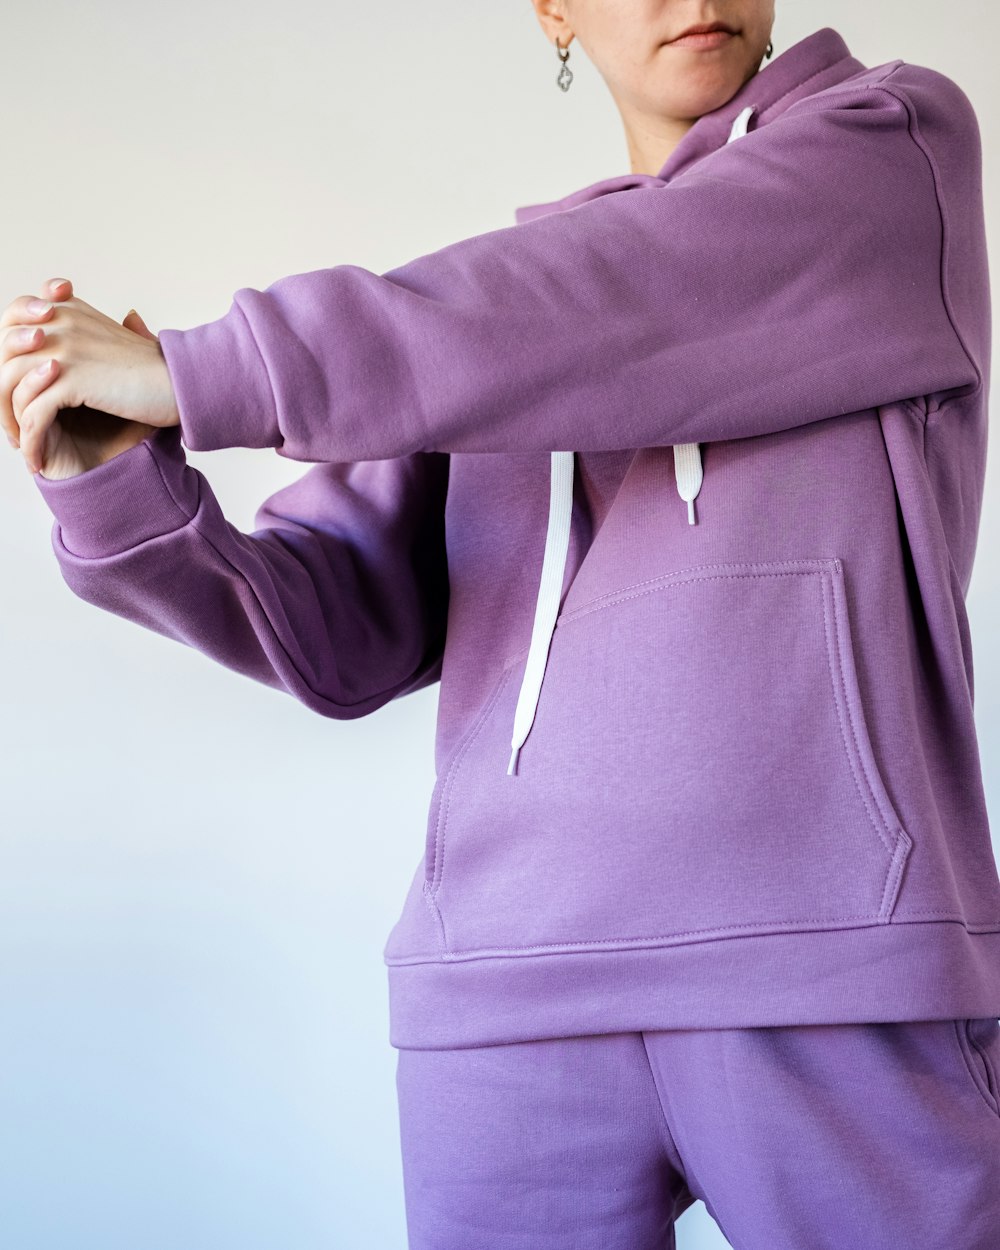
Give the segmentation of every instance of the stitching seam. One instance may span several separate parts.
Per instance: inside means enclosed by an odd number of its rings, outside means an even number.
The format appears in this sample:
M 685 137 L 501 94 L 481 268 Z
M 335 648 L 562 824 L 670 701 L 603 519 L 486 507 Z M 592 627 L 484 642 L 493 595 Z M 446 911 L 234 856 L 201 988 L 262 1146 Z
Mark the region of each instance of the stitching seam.
M 951 232 L 947 217 L 941 186 L 940 172 L 929 148 L 920 133 L 916 112 L 910 100 L 901 92 L 888 84 L 888 74 L 886 79 L 869 87 L 874 91 L 881 91 L 898 101 L 906 111 L 908 122 L 907 131 L 914 144 L 922 153 L 931 173 L 941 226 L 941 251 L 939 265 L 939 281 L 942 303 L 953 332 L 977 379 L 976 391 L 983 387 L 983 376 L 958 328 L 947 286 L 947 260 L 950 250 Z
M 664 1093 L 661 1088 L 648 1051 L 645 1031 L 640 1031 L 640 1036 L 643 1052 L 646 1058 L 662 1120 L 667 1137 L 669 1146 L 675 1157 L 675 1163 L 680 1165 L 679 1171 L 686 1181 L 688 1169 L 684 1161 L 669 1123 L 666 1113 Z

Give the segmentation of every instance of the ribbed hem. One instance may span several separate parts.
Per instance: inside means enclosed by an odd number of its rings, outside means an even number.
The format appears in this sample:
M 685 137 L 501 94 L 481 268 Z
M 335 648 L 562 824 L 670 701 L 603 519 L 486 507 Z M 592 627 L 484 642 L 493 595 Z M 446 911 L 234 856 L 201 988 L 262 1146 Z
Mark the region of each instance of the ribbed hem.
M 157 334 L 177 403 L 182 439 L 187 449 L 200 451 L 234 447 L 257 448 L 278 447 L 281 443 L 271 383 L 248 321 L 235 298 L 228 312 L 219 319 L 184 330 L 164 328 Z
M 100 465 L 74 477 L 48 480 L 39 473 L 32 477 L 57 523 L 63 546 L 69 554 L 88 560 L 118 554 L 148 539 L 184 526 L 197 509 L 198 495 L 197 474 L 187 466 L 177 426 L 161 428 L 141 442 Z
M 391 1045 L 398 1048 L 439 1049 L 489 1045 L 548 1037 L 659 1029 L 748 1027 L 1000 1016 L 1000 931 L 971 932 L 958 922 L 911 922 L 850 929 L 760 935 L 643 949 L 578 951 L 543 955 L 461 958 L 431 962 L 388 965 Z

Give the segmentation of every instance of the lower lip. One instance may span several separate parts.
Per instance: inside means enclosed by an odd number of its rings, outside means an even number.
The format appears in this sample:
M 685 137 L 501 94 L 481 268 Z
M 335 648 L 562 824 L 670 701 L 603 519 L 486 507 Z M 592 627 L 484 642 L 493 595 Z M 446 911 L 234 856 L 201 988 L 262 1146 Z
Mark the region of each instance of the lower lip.
M 677 46 L 703 50 L 709 50 L 722 46 L 734 37 L 729 31 L 718 31 L 706 32 L 684 35 L 670 42 L 671 46 Z

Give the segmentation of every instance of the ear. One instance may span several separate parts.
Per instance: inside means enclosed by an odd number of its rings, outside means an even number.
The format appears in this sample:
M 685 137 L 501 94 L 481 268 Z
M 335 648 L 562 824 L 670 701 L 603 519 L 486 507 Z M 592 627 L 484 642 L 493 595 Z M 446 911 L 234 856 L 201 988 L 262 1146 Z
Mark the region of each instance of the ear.
M 567 48 L 574 37 L 566 10 L 565 0 L 531 0 L 539 22 L 548 41 L 554 45 L 557 39 L 560 47 Z

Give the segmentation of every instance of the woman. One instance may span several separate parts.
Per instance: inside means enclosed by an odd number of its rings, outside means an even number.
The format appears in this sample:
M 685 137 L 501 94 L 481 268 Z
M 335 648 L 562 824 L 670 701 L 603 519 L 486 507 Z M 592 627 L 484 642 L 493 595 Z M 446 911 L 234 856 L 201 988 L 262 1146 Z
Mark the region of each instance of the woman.
M 898 60 L 866 68 L 828 26 L 770 60 L 773 0 L 720 0 L 710 11 L 687 0 L 532 0 L 562 63 L 578 39 L 605 78 L 624 123 L 633 171 L 517 212 L 516 225 L 463 240 L 381 275 L 346 264 L 238 291 L 222 319 L 186 330 L 120 326 L 55 283 L 41 312 L 19 297 L 3 313 L 4 419 L 54 514 L 53 545 L 67 583 L 81 598 L 195 647 L 333 718 L 355 718 L 441 679 L 435 784 L 424 856 L 386 947 L 411 1248 L 672 1247 L 676 1217 L 698 1197 L 742 1250 L 895 1246 L 984 1250 L 1000 1245 L 1000 886 L 986 814 L 974 721 L 970 632 L 964 604 L 976 544 L 985 466 L 990 320 L 978 125 L 965 93 L 942 73 Z M 227 523 L 205 477 L 184 462 L 187 448 L 258 447 L 317 465 L 262 504 L 252 535 Z

